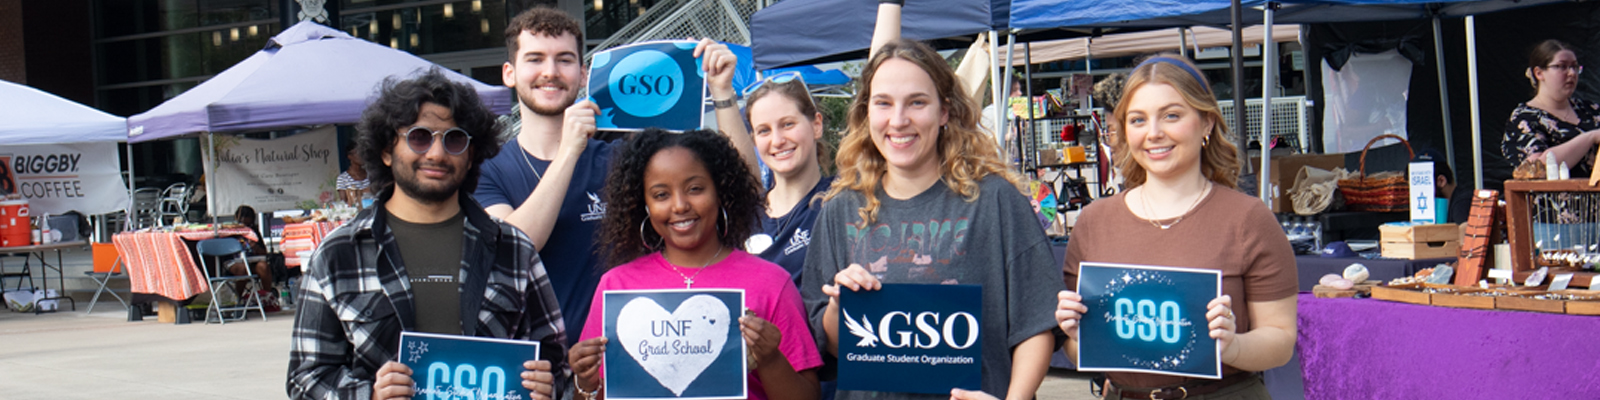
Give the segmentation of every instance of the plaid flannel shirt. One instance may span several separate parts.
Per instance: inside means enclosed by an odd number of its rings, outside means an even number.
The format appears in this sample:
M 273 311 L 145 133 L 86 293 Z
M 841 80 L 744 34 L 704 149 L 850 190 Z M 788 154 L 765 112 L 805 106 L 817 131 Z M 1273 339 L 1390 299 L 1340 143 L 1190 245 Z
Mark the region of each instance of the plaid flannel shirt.
M 370 399 L 375 374 L 384 362 L 397 359 L 400 331 L 415 328 L 415 307 L 413 294 L 381 201 L 330 233 L 315 251 L 305 269 L 291 345 L 287 384 L 288 395 L 296 399 Z M 530 239 L 514 227 L 485 213 L 471 197 L 462 195 L 461 206 L 465 215 L 461 279 L 463 335 L 541 341 L 541 359 L 552 360 L 558 397 L 570 383 L 570 368 L 565 360 L 564 323 L 550 281 Z

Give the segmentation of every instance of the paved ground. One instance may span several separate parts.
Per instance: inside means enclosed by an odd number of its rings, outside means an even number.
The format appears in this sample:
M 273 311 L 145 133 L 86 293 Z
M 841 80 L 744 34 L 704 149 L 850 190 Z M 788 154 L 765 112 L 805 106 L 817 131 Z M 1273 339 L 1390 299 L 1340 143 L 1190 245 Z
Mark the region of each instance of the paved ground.
M 253 312 L 246 321 L 221 325 L 158 323 L 153 315 L 140 322 L 128 322 L 122 306 L 114 300 L 107 304 L 104 297 L 92 315 L 84 313 L 90 292 L 71 292 L 75 289 L 92 288 L 81 272 L 90 269 L 87 252 L 66 254 L 67 288 L 79 302 L 78 310 L 39 315 L 0 310 L 0 392 L 3 399 L 93 399 L 116 398 L 149 399 L 280 399 L 286 397 L 284 385 L 293 312 L 269 313 L 265 322 Z M 1039 392 L 1039 400 L 1069 400 L 1090 399 L 1086 375 L 1066 370 L 1053 370 Z M 13 260 L 4 260 L 6 268 L 16 268 Z M 16 281 L 7 279 L 7 287 L 14 286 Z M 57 287 L 53 270 L 51 287 Z

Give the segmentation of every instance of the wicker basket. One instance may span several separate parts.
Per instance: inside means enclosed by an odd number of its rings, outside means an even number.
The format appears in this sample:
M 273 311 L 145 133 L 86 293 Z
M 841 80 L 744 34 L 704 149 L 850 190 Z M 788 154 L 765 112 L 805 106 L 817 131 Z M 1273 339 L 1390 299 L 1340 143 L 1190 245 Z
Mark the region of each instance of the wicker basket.
M 1339 190 L 1344 197 L 1347 210 L 1375 212 L 1406 212 L 1409 207 L 1409 187 L 1406 174 L 1392 171 L 1379 173 L 1369 177 L 1366 173 L 1366 161 L 1368 150 L 1381 139 L 1394 138 L 1407 148 L 1408 160 L 1416 156 L 1404 138 L 1395 135 L 1387 134 L 1373 138 L 1363 149 L 1360 161 L 1360 174 L 1353 178 L 1338 181 Z

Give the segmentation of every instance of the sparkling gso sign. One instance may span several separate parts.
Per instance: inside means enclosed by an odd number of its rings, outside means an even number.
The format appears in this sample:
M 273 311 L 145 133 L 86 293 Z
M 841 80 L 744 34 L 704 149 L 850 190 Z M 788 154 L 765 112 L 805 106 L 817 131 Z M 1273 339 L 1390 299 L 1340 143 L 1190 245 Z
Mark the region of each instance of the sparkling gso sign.
M 1084 298 L 1082 302 L 1088 309 L 1080 321 L 1079 334 L 1078 369 L 1082 371 L 1117 371 L 1144 372 L 1184 376 L 1220 378 L 1220 363 L 1216 340 L 1210 338 L 1205 317 L 1206 305 L 1220 294 L 1221 272 L 1212 270 L 1083 262 L 1080 267 L 1077 291 Z
M 399 361 L 412 369 L 416 386 L 415 399 L 473 399 L 496 400 L 525 400 L 533 398 L 520 382 L 524 362 L 538 359 L 540 344 L 536 342 L 408 332 L 401 333 Z
M 951 388 L 978 390 L 981 384 L 981 336 L 982 306 L 981 287 L 973 285 L 936 285 L 886 284 L 876 291 L 842 291 L 840 295 L 839 389 L 850 390 L 947 394 Z

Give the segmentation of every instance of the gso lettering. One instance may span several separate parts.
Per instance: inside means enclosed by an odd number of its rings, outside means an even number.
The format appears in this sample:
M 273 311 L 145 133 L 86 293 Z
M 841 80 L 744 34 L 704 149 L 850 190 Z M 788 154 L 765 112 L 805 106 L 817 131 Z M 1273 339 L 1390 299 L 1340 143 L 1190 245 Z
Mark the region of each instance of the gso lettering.
M 428 400 L 479 399 L 497 398 L 505 393 L 506 379 L 506 372 L 498 366 L 491 366 L 483 369 L 481 382 L 478 369 L 473 364 L 460 364 L 452 371 L 449 365 L 443 362 L 435 362 L 429 365 L 426 383 L 424 387 Z
M 909 346 L 924 349 L 933 349 L 941 343 L 955 349 L 966 349 L 977 343 L 980 328 L 977 319 L 971 314 L 964 312 L 958 312 L 951 314 L 941 322 L 940 313 L 928 311 L 918 313 L 915 317 L 905 312 L 895 311 L 887 314 L 879 321 L 878 332 L 881 340 L 888 348 L 903 348 Z M 961 343 L 956 343 L 954 329 L 959 322 L 967 328 L 967 334 Z M 917 331 L 905 330 L 894 330 L 902 325 L 894 325 L 898 321 L 903 321 L 905 325 L 915 325 Z M 933 324 L 940 324 L 936 328 Z M 899 340 L 894 340 L 897 335 Z
M 660 75 L 626 74 L 619 79 L 619 93 L 627 95 L 642 95 L 647 96 L 656 95 L 665 96 L 673 93 L 677 85 L 672 76 Z
M 1158 340 L 1167 343 L 1177 343 L 1181 337 L 1182 327 L 1188 325 L 1182 319 L 1179 305 L 1173 301 L 1165 301 L 1159 304 L 1149 299 L 1134 300 L 1126 298 L 1119 298 L 1114 303 L 1113 318 L 1116 335 L 1121 339 L 1130 340 L 1136 337 L 1141 341 L 1152 342 Z

